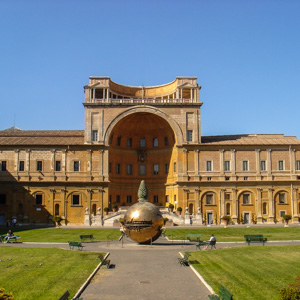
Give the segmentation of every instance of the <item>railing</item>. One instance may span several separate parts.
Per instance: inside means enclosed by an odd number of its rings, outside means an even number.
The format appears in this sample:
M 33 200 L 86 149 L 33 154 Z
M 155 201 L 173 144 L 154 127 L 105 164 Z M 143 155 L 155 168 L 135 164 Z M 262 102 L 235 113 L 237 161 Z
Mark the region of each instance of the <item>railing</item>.
M 88 103 L 108 104 L 125 104 L 129 105 L 146 104 L 159 104 L 163 105 L 170 104 L 189 104 L 200 103 L 200 102 L 194 99 L 171 99 L 173 98 L 167 99 L 156 98 L 138 99 L 133 98 L 127 99 L 116 99 L 112 98 L 106 99 L 98 99 L 96 98 L 94 102 L 94 99 L 89 99 L 92 100 Z

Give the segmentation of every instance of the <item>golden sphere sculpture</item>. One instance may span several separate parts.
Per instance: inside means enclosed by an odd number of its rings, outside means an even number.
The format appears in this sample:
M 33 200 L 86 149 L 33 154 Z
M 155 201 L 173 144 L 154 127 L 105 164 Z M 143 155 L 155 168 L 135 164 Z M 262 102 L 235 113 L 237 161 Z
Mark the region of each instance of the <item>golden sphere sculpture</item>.
M 138 191 L 138 198 L 139 202 L 131 206 L 127 211 L 124 217 L 124 225 L 126 234 L 134 241 L 141 244 L 148 244 L 156 240 L 161 235 L 162 231 L 163 224 L 164 224 L 162 215 L 158 207 L 151 203 L 147 201 L 148 192 L 144 180 L 142 180 Z

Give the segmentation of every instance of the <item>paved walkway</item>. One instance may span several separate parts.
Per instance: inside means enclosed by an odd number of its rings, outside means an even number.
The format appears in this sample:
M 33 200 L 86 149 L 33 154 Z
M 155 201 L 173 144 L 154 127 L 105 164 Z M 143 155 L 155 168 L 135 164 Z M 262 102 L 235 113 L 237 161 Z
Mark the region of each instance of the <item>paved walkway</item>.
M 102 267 L 95 275 L 91 282 L 80 296 L 84 300 L 93 300 L 97 299 L 114 300 L 129 300 L 194 299 L 208 299 L 209 291 L 206 287 L 189 267 L 182 267 L 178 262 L 179 252 L 192 251 L 196 250 L 195 243 L 181 242 L 173 242 L 161 237 L 151 245 L 139 245 L 127 238 L 124 239 L 124 243 L 116 241 L 104 242 L 92 242 L 84 243 L 84 251 L 110 252 L 109 258 L 114 266 L 114 268 L 107 269 Z M 13 243 L 9 244 L 1 244 L 1 246 L 14 247 L 52 247 L 69 249 L 68 244 L 62 243 L 58 244 L 48 243 Z M 217 248 L 245 246 L 245 242 L 231 243 L 217 242 Z M 265 246 L 278 245 L 300 244 L 300 241 L 283 241 L 279 242 L 268 242 Z M 260 243 L 254 245 L 260 245 Z

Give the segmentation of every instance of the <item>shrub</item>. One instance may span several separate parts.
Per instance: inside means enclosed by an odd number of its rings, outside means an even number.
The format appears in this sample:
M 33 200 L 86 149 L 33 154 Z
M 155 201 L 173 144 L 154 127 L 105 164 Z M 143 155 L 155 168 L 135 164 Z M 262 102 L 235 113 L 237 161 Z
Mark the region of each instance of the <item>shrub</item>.
M 109 208 L 107 207 L 105 207 L 104 210 L 104 212 L 109 212 Z
M 14 295 L 13 297 L 12 293 L 5 292 L 5 289 L 1 288 L 0 289 L 0 300 L 14 300 Z
M 231 217 L 228 215 L 226 215 L 221 218 L 221 219 L 229 222 L 231 221 Z
M 283 300 L 296 300 L 300 299 L 300 276 L 297 276 L 296 281 L 296 283 L 292 283 L 286 288 L 281 289 L 280 292 L 280 299 Z
M 63 219 L 59 216 L 55 216 L 51 219 L 55 222 L 60 223 L 62 220 Z
M 174 205 L 171 203 L 169 203 L 169 209 L 172 209 L 170 210 L 174 209 Z
M 287 220 L 287 221 L 292 219 L 292 216 L 287 214 L 285 214 L 281 217 L 285 220 Z
M 164 226 L 169 219 L 167 218 L 163 218 L 164 224 Z
M 177 211 L 180 212 L 182 212 L 182 208 L 181 207 L 177 207 Z
M 112 209 L 117 210 L 118 209 L 118 205 L 115 203 L 112 205 Z

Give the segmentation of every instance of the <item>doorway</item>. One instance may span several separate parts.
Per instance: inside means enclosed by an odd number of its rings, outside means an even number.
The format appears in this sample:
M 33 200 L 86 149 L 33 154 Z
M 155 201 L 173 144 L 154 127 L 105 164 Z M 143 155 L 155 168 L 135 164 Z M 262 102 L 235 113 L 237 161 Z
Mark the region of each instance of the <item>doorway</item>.
M 250 220 L 250 214 L 248 213 L 244 213 L 244 224 L 249 224 Z
M 207 224 L 209 225 L 213 224 L 213 213 L 207 213 Z

